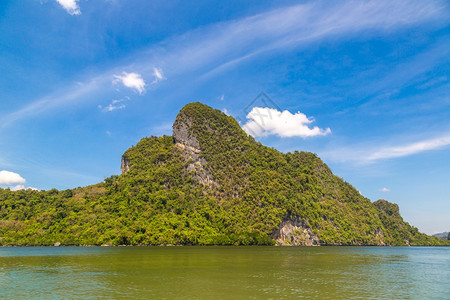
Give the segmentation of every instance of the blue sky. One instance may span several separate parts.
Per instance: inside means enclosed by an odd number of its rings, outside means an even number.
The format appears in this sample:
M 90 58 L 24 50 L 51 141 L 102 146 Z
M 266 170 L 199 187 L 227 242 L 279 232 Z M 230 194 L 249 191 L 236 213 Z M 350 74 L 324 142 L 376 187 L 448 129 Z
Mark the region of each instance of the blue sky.
M 0 187 L 50 189 L 64 189 L 93 184 L 119 172 L 121 154 L 145 136 L 171 134 L 171 126 L 178 111 L 189 102 L 200 101 L 234 116 L 246 130 L 264 144 L 282 151 L 304 150 L 316 153 L 331 167 L 334 173 L 354 185 L 365 196 L 374 201 L 381 198 L 398 203 L 405 219 L 427 234 L 450 229 L 450 9 L 449 1 L 232 1 L 42 0 L 2 1 L 0 5 Z M 261 92 L 265 92 L 271 101 L 258 100 L 248 107 Z

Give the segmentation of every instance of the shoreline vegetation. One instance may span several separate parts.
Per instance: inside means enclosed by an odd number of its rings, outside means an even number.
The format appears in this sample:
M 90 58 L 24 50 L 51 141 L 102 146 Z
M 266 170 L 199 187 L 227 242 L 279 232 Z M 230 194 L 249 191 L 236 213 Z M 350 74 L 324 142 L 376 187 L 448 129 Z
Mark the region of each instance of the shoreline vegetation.
M 300 151 L 285 154 L 256 142 L 241 129 L 237 121 L 221 112 L 200 103 L 192 103 L 185 106 L 178 115 L 173 126 L 173 136 L 151 137 L 143 139 L 124 153 L 121 166 L 122 175 L 108 177 L 102 182 L 94 185 L 59 191 L 55 189 L 44 191 L 0 189 L 0 246 L 25 246 L 106 245 L 110 246 L 131 245 L 245 245 L 321 246 L 450 246 L 450 242 L 424 234 L 403 220 L 396 204 L 383 200 L 372 202 L 363 196 L 351 185 L 335 175 L 316 154 Z
M 280 245 L 275 243 L 271 245 L 256 245 L 252 244 L 248 245 L 228 244 L 224 245 L 214 244 L 200 245 L 202 244 L 159 244 L 155 245 L 149 244 L 132 244 L 110 245 L 103 244 L 99 245 L 91 244 L 93 245 L 77 244 L 62 244 L 57 246 L 53 245 L 0 245 L 0 248 L 54 248 L 77 247 L 84 247 L 88 248 L 93 247 L 97 248 L 122 247 L 146 247 L 150 248 L 155 247 L 303 247 L 356 247 L 378 247 L 382 248 L 387 247 L 395 248 L 410 247 L 426 248 L 427 247 L 450 247 L 450 244 L 432 245 L 369 245 L 341 244 L 331 245 L 333 244 L 319 245 L 315 245 L 311 246 L 301 245 L 292 246 Z

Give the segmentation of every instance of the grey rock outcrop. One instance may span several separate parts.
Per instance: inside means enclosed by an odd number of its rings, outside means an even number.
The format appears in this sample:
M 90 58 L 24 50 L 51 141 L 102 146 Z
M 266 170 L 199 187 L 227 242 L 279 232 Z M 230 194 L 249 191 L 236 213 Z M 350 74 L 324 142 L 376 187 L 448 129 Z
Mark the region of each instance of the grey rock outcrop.
M 206 186 L 218 186 L 218 184 L 207 170 L 207 162 L 201 155 L 200 145 L 196 136 L 190 133 L 190 127 L 192 123 L 191 119 L 186 115 L 182 115 L 177 117 L 173 125 L 173 137 L 175 142 L 175 146 L 180 150 L 187 164 L 186 171 L 191 177 Z
M 173 136 L 176 143 L 180 143 L 193 148 L 199 149 L 199 143 L 196 137 L 195 136 L 190 134 L 189 129 L 192 124 L 192 122 L 187 116 L 181 117 L 179 115 L 173 125 Z
M 124 173 L 128 172 L 130 168 L 128 159 L 124 156 L 122 156 L 121 164 L 121 168 L 120 169 L 122 173 Z
M 302 220 L 299 216 L 289 216 L 284 218 L 276 230 L 272 233 L 271 238 L 275 240 L 278 245 L 283 246 L 310 246 L 319 245 L 319 240 L 318 236 L 313 233 L 309 226 L 307 221 Z
M 207 163 L 205 159 L 200 156 L 202 152 L 198 149 L 181 143 L 176 143 L 175 145 L 181 152 L 184 158 L 186 163 L 188 163 L 186 168 L 186 172 L 193 178 L 204 185 L 211 186 L 218 186 L 218 184 L 213 178 L 210 173 L 206 169 L 206 165 Z

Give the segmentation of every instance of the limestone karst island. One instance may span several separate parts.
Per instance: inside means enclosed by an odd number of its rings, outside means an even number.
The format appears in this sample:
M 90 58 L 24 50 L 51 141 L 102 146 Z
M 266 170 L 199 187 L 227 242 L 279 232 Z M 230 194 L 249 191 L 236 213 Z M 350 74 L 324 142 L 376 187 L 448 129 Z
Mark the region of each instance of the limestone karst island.
M 103 182 L 82 188 L 44 191 L 0 189 L 0 245 L 99 245 L 347 245 L 449 245 L 450 242 L 421 233 L 402 219 L 397 205 L 383 200 L 372 202 L 360 194 L 353 186 L 334 174 L 315 154 L 306 152 L 282 153 L 257 142 L 243 131 L 236 120 L 220 111 L 197 102 L 188 104 L 182 108 L 173 124 L 173 136 L 143 138 L 137 145 L 127 150 L 122 156 L 121 175 L 108 177 Z

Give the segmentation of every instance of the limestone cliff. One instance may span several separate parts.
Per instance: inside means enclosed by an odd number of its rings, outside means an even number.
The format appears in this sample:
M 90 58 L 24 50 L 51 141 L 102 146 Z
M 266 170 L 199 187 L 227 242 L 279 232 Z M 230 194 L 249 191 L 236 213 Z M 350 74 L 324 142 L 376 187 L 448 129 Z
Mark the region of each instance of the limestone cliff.
M 220 111 L 199 103 L 186 104 L 178 114 L 173 126 L 173 136 L 145 137 L 123 154 L 121 161 L 121 175 L 106 178 L 104 182 L 89 187 L 63 191 L 14 191 L 0 189 L 0 245 L 54 245 L 57 241 L 64 245 L 124 245 L 165 245 L 172 244 L 195 245 L 290 245 L 294 246 L 335 245 L 450 245 L 450 242 L 423 234 L 402 219 L 397 205 L 381 200 L 373 203 L 340 177 L 334 175 L 329 167 L 315 154 L 302 151 L 284 153 L 261 144 L 245 133 L 236 120 Z
M 122 156 L 121 162 L 121 166 L 120 170 L 123 174 L 124 173 L 128 172 L 130 168 L 129 164 L 129 160 L 124 156 Z
M 187 115 L 181 112 L 177 117 L 173 125 L 173 135 L 175 146 L 182 154 L 187 164 L 186 171 L 191 177 L 206 186 L 218 186 L 218 183 L 214 180 L 212 176 L 206 169 L 207 161 L 202 156 L 202 152 L 200 149 L 200 145 L 198 140 L 194 133 L 190 130 L 192 126 L 192 119 Z
M 177 117 L 173 125 L 173 136 L 175 143 L 179 143 L 192 148 L 199 150 L 199 144 L 198 140 L 192 132 L 189 131 L 192 126 L 192 119 L 187 115 L 181 112 Z
M 286 246 L 319 246 L 319 239 L 317 235 L 313 233 L 307 221 L 302 220 L 299 216 L 289 216 L 284 218 L 276 230 L 272 233 L 271 238 L 276 241 L 277 245 Z

